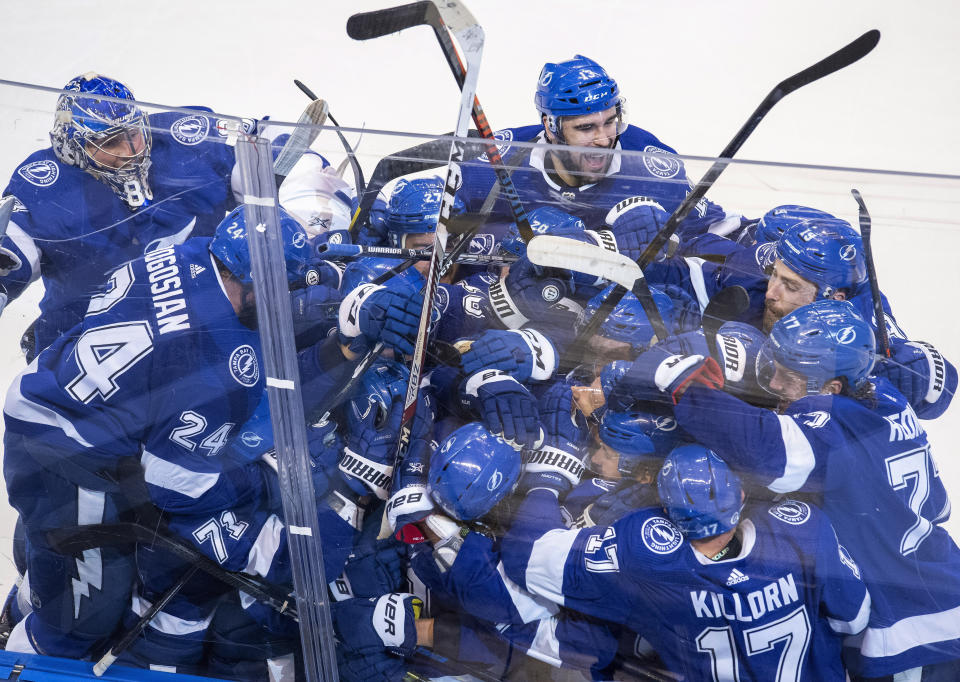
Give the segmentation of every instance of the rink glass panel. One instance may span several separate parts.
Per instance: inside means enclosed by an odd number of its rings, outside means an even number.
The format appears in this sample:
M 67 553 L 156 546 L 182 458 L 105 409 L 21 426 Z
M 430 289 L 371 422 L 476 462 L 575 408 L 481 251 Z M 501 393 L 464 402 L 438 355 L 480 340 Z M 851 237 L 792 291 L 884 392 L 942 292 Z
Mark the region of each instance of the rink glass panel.
M 956 318 L 950 308 L 950 294 L 960 289 L 960 278 L 954 266 L 960 247 L 956 221 L 958 178 L 879 171 L 784 165 L 746 161 L 732 163 L 706 196 L 729 212 L 757 219 L 772 207 L 783 204 L 809 205 L 825 210 L 857 226 L 857 208 L 849 189 L 859 188 L 869 208 L 874 227 L 873 246 L 880 286 L 888 298 L 899 323 L 910 338 L 933 342 L 948 360 L 960 357 Z M 433 674 L 456 672 L 472 673 L 481 679 L 498 676 L 506 664 L 514 675 L 526 678 L 551 675 L 546 648 L 529 657 L 499 641 L 495 626 L 476 624 L 474 631 L 485 630 L 474 646 L 466 635 L 454 642 L 447 626 L 436 626 L 434 649 L 445 662 L 421 652 L 411 662 L 411 669 Z M 0 136 L 7 151 L 7 172 L 16 174 L 19 163 L 35 150 L 46 147 L 57 93 L 5 85 L 0 112 Z M 381 159 L 409 160 L 410 155 L 397 153 L 437 138 L 387 131 L 362 131 L 343 129 L 351 145 L 360 141 L 357 157 L 368 183 Z M 3 358 L 7 385 L 24 367 L 24 357 L 19 348 L 20 336 L 37 316 L 42 284 L 36 283 L 4 310 Z M 953 492 L 960 474 L 945 448 L 958 436 L 952 408 L 937 420 L 924 423 L 946 491 Z M 173 124 L 151 129 L 155 149 L 167 142 L 189 151 L 199 140 L 204 123 L 189 112 L 172 110 Z M 497 255 L 495 244 L 511 222 L 503 194 L 492 215 L 480 224 L 468 253 Z M 683 187 L 676 159 L 661 154 L 623 153 L 619 156 L 654 170 L 663 185 Z M 4 560 L 3 587 L 8 588 L 17 580 L 11 550 L 15 513 L 8 509 L 3 518 Z M 345 159 L 343 147 L 328 125 L 311 147 L 336 167 Z M 232 144 L 233 136 L 215 134 L 217 120 L 226 133 L 240 123 L 234 116 L 212 114 L 204 117 L 209 127 L 205 143 Z M 418 174 L 445 177 L 450 146 L 441 142 L 420 155 L 437 166 Z M 447 602 L 441 607 L 427 599 L 425 616 L 449 623 L 452 616 L 459 622 L 465 620 Z M 687 176 L 695 183 L 713 159 L 683 158 Z M 526 211 L 544 203 L 563 209 L 570 198 L 557 191 L 537 202 L 524 201 Z M 464 159 L 474 159 L 485 152 L 485 145 L 471 140 L 462 143 Z M 570 367 L 591 368 L 598 359 L 589 355 L 565 359 Z M 516 141 L 499 149 L 508 161 L 530 145 Z M 524 173 L 540 173 L 525 166 L 510 169 L 518 186 L 524 186 Z M 497 536 L 497 522 L 477 523 L 469 527 Z M 326 575 L 334 599 L 343 592 L 334 575 Z M 199 542 L 199 549 L 215 559 L 214 542 Z M 576 326 L 576 316 L 568 310 L 552 313 Z M 454 231 L 473 224 L 461 216 L 450 223 Z M 427 372 L 437 360 L 438 348 L 428 349 Z M 340 434 L 346 438 L 346 418 L 337 412 Z M 605 216 L 609 206 L 593 206 L 590 214 Z M 277 132 L 288 132 L 293 124 L 277 121 Z M 342 175 L 351 186 L 354 172 L 347 165 Z M 151 115 L 168 111 L 162 107 L 142 106 Z M 379 519 L 381 507 L 371 506 L 369 518 Z M 953 533 L 960 532 L 952 519 L 942 524 Z M 272 654 L 264 630 L 263 656 Z M 462 266 L 453 276 L 483 268 Z M 277 112 L 287 119 L 296 119 L 296 112 Z M 316 404 L 316 396 L 303 396 L 305 402 Z M 330 595 L 318 601 L 322 612 Z M 602 228 L 601 221 L 586 225 L 590 228 Z M 246 645 L 257 649 L 256 636 Z M 584 305 L 573 290 L 570 298 Z M 499 275 L 499 267 L 491 267 L 491 274 Z M 397 585 L 398 592 L 414 588 Z M 383 189 L 388 197 L 392 182 Z M 262 312 L 261 319 L 276 319 Z M 321 679 L 315 668 L 312 679 Z

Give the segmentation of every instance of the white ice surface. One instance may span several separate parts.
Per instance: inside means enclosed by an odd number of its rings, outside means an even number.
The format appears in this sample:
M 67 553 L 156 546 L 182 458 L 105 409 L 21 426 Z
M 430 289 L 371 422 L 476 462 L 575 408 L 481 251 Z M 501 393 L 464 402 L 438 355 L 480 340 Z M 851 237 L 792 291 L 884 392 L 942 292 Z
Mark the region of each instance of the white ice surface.
M 541 65 L 581 53 L 600 61 L 619 82 L 630 103 L 631 122 L 649 130 L 685 155 L 715 156 L 774 83 L 824 57 L 870 27 L 884 34 L 877 49 L 860 63 L 789 96 L 767 117 L 738 155 L 740 159 L 948 174 L 960 172 L 960 88 L 958 84 L 960 5 L 952 0 L 907 3 L 884 0 L 722 1 L 586 0 L 471 0 L 470 7 L 485 29 L 487 39 L 478 93 L 494 128 L 536 122 L 531 97 Z M 138 99 L 175 105 L 204 104 L 224 113 L 295 120 L 307 101 L 290 81 L 300 77 L 328 102 L 342 125 L 438 134 L 453 129 L 458 93 L 429 30 L 422 28 L 367 43 L 353 42 L 343 30 L 350 13 L 385 6 L 386 2 L 315 1 L 118 3 L 99 0 L 10 1 L 4 4 L 4 40 L 0 42 L 0 78 L 60 87 L 78 73 L 95 69 L 129 83 Z M 956 363 L 960 356 L 955 294 L 960 293 L 960 226 L 957 219 L 960 182 L 838 172 L 824 173 L 744 166 L 728 170 L 709 196 L 731 210 L 754 216 L 779 203 L 809 203 L 856 221 L 849 187 L 860 187 L 873 213 L 879 280 L 910 336 L 934 342 Z M 0 174 L 10 173 L 30 151 L 46 145 L 55 96 L 17 98 L 9 88 L 0 89 Z M 0 337 L 0 383 L 5 387 L 23 365 L 16 341 L 35 313 L 36 290 L 4 311 Z M 944 481 L 955 495 L 960 493 L 958 407 L 927 427 Z M 12 581 L 8 536 L 12 513 L 0 514 L 0 589 Z M 706 165 L 689 162 L 690 176 L 697 178 Z M 323 150 L 335 144 L 321 135 Z M 956 519 L 947 526 L 960 533 Z

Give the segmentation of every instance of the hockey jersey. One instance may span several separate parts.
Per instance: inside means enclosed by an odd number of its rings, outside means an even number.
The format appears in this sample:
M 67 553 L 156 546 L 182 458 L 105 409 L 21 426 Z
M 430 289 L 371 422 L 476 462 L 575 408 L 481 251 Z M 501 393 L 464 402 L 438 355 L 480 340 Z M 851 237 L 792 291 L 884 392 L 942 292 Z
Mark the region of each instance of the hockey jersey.
M 950 503 L 922 425 L 904 397 L 885 380 L 875 380 L 876 405 L 842 396 L 811 396 L 796 401 L 782 414 L 748 405 L 723 392 L 695 386 L 687 390 L 675 409 L 677 421 L 690 433 L 739 470 L 774 492 L 810 491 L 822 494 L 822 506 L 833 522 L 841 541 L 858 563 L 873 599 L 870 621 L 848 659 L 852 670 L 869 677 L 878 677 L 926 664 L 960 657 L 960 550 L 940 523 L 950 516 Z
M 88 299 L 115 268 L 155 248 L 181 243 L 190 236 L 211 236 L 224 215 L 236 205 L 230 184 L 235 155 L 216 119 L 201 113 L 210 110 L 198 108 L 196 114 L 166 112 L 149 116 L 153 139 L 149 180 L 153 201 L 133 211 L 105 184 L 84 171 L 61 162 L 50 147 L 33 153 L 16 169 L 3 193 L 17 198 L 3 246 L 15 253 L 23 265 L 0 280 L 10 300 L 20 294 L 32 281 L 42 276 L 46 292 L 40 304 L 41 316 L 35 328 L 37 351 L 82 319 Z
M 545 165 L 546 153 L 550 148 L 543 138 L 542 126 L 534 125 L 496 131 L 498 148 L 507 166 L 519 164 L 511 176 L 520 198 L 526 208 L 549 204 L 583 219 L 587 227 L 601 227 L 609 210 L 621 200 L 635 196 L 649 197 L 659 202 L 668 213 L 672 213 L 685 197 L 691 187 L 682 163 L 674 150 L 643 129 L 630 125 L 620 137 L 615 149 L 640 152 L 644 154 L 614 156 L 606 176 L 598 182 L 578 187 L 571 187 L 560 183 L 557 177 L 547 172 Z M 461 165 L 462 182 L 457 195 L 464 201 L 468 211 L 479 211 L 490 189 L 497 181 L 494 170 L 484 154 L 478 159 Z M 702 199 L 677 231 L 680 236 L 705 232 L 711 224 L 725 219 L 726 215 L 720 207 Z M 493 208 L 493 216 L 512 217 L 508 203 L 501 194 Z M 538 143 L 532 150 L 528 147 L 510 147 L 513 141 Z
M 742 550 L 734 558 L 712 561 L 695 550 L 657 507 L 639 510 L 610 525 L 568 530 L 561 528 L 556 500 L 549 491 L 534 491 L 526 498 L 502 547 L 507 574 L 527 590 L 578 611 L 622 624 L 646 637 L 671 671 L 692 682 L 718 680 L 845 680 L 839 635 L 857 632 L 865 626 L 871 600 L 859 576 L 860 570 L 840 545 L 826 516 L 810 505 L 791 501 L 776 505 L 761 504 L 748 507 L 740 524 Z

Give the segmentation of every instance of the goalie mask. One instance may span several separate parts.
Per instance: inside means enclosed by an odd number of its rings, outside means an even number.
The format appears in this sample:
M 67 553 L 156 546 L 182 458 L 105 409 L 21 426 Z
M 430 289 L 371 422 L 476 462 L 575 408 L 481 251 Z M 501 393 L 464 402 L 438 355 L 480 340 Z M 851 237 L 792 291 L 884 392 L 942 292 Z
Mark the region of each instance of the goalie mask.
M 52 148 L 60 161 L 84 170 L 108 186 L 132 209 L 145 205 L 153 197 L 147 180 L 150 162 L 151 135 L 147 116 L 134 103 L 133 95 L 127 87 L 118 81 L 92 72 L 73 79 L 64 88 L 65 92 L 59 97 L 56 108 L 54 125 L 50 132 Z

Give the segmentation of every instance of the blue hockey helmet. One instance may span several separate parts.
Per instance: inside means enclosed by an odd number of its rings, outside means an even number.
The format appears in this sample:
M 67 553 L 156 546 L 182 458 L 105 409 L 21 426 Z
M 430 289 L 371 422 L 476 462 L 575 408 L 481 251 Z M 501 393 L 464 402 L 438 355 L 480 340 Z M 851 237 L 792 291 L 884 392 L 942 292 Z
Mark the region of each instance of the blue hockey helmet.
M 757 374 L 760 384 L 773 394 L 796 399 L 797 396 L 785 396 L 783 388 L 772 386 L 777 364 L 806 378 L 806 391 L 808 395 L 819 394 L 825 382 L 842 377 L 855 390 L 864 384 L 875 363 L 875 340 L 872 328 L 857 312 L 851 302 L 828 299 L 815 302 L 799 308 L 777 321 L 757 356 Z
M 795 225 L 813 220 L 837 221 L 844 222 L 830 214 L 819 209 L 798 205 L 780 205 L 766 212 L 752 230 L 745 232 L 741 237 L 741 242 L 758 243 L 777 242 L 786 230 Z
M 603 417 L 598 427 L 598 435 L 602 443 L 616 451 L 619 455 L 618 471 L 624 476 L 633 476 L 642 466 L 658 463 L 676 446 L 686 440 L 686 434 L 672 416 L 658 415 L 638 410 L 615 411 L 609 410 L 604 412 Z
M 553 206 L 544 205 L 531 210 L 527 215 L 531 228 L 535 235 L 561 235 L 578 234 L 586 231 L 586 226 L 581 219 Z M 500 244 L 500 251 L 521 257 L 526 255 L 526 246 L 520 236 L 516 223 L 512 223 Z
M 390 246 L 402 248 L 406 234 L 435 233 L 440 212 L 444 187 L 444 181 L 437 176 L 427 178 L 405 179 L 399 180 L 391 193 L 384 215 L 384 222 Z M 454 202 L 453 213 L 462 213 L 466 207 L 461 199 L 457 198 Z
M 665 460 L 658 475 L 658 491 L 669 518 L 688 539 L 701 539 L 719 535 L 735 528 L 739 522 L 743 503 L 742 489 L 740 479 L 719 456 L 701 444 L 686 444 L 675 448 Z
M 144 204 L 153 197 L 147 181 L 150 164 L 151 133 L 147 117 L 135 103 L 131 92 L 122 82 L 91 72 L 74 78 L 63 88 L 65 92 L 58 98 L 55 113 L 55 121 L 50 133 L 52 148 L 60 161 L 86 171 L 107 185 L 133 209 Z M 107 164 L 107 158 L 115 160 Z
M 374 421 L 375 427 L 379 429 L 385 424 L 391 411 L 394 399 L 403 399 L 407 389 L 410 375 L 407 367 L 397 361 L 380 358 L 362 375 L 355 389 L 345 403 L 344 412 L 348 432 L 354 430 L 360 422 L 367 418 L 371 410 L 377 410 L 377 415 Z
M 545 116 L 548 129 L 562 141 L 561 128 L 561 117 L 586 115 L 616 107 L 619 118 L 617 133 L 621 134 L 626 128 L 625 98 L 621 96 L 618 85 L 597 62 L 581 55 L 577 55 L 572 59 L 557 63 L 546 63 L 540 73 L 534 100 L 537 110 Z
M 383 258 L 363 257 L 348 264 L 342 275 L 340 287 L 341 292 L 345 295 L 362 285 L 371 282 L 378 277 L 401 264 L 401 260 Z M 394 276 L 392 280 L 405 283 L 408 287 L 419 291 L 425 284 L 425 279 L 415 267 L 408 267 L 400 273 Z
M 208 248 L 213 255 L 243 284 L 252 284 L 251 263 L 244 206 L 237 207 L 226 216 L 218 226 Z M 306 233 L 300 223 L 279 206 L 280 231 L 287 276 L 289 284 L 304 283 L 309 266 L 311 250 Z
M 866 280 L 866 268 L 861 237 L 847 222 L 837 219 L 812 219 L 795 224 L 786 230 L 777 242 L 776 257 L 794 272 L 817 286 L 819 298 L 827 298 L 842 289 L 853 295 Z
M 603 323 L 598 331 L 599 336 L 630 344 L 634 353 L 639 353 L 648 348 L 654 335 L 653 329 L 641 304 L 633 293 L 627 292 Z M 583 328 L 599 308 L 602 303 L 617 285 L 611 284 L 591 299 L 578 317 L 577 322 L 578 331 Z M 672 324 L 674 311 L 673 299 L 656 287 L 649 287 L 654 301 L 669 330 Z
M 483 516 L 511 491 L 519 478 L 522 464 L 520 454 L 501 437 L 493 435 L 481 423 L 471 422 L 459 428 L 445 438 L 432 455 L 430 461 L 428 488 L 431 497 L 446 514 L 456 519 L 466 521 Z

